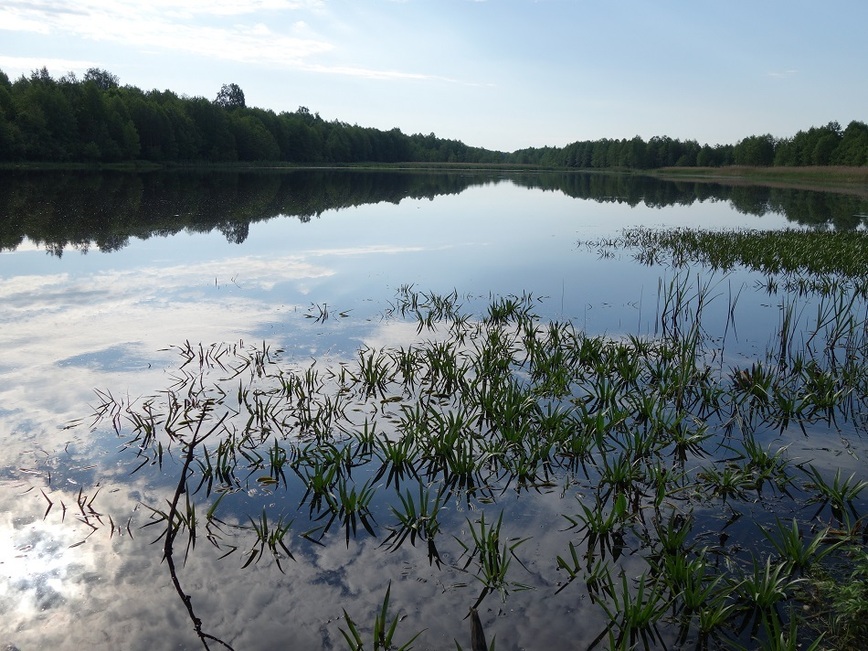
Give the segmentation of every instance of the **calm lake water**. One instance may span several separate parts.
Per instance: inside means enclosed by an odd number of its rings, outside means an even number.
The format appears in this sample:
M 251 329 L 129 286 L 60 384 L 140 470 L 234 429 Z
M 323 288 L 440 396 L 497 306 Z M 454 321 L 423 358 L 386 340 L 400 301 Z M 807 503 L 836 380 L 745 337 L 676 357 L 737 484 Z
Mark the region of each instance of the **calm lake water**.
M 705 229 L 866 228 L 868 205 L 860 198 L 804 191 L 664 182 L 638 178 L 571 174 L 439 173 L 316 170 L 276 173 L 0 173 L 0 585 L 0 644 L 20 649 L 53 648 L 203 648 L 168 571 L 159 525 L 143 528 L 173 495 L 183 455 L 178 446 L 142 467 L 130 434 L 92 416 L 107 392 L 121 403 L 137 405 L 176 384 L 182 362 L 176 345 L 204 351 L 213 344 L 268 347 L 280 367 L 301 373 L 315 361 L 323 371 L 358 362 L 357 350 L 401 346 L 442 336 L 444 331 L 418 331 L 416 321 L 399 315 L 399 297 L 407 290 L 456 296 L 466 312 L 481 318 L 493 297 L 530 295 L 541 320 L 566 321 L 592 335 L 654 337 L 660 326 L 660 289 L 678 278 L 710 286 L 709 320 L 728 343 L 721 366 L 748 365 L 772 344 L 787 300 L 807 316 L 818 299 L 766 292 L 765 275 L 738 268 L 727 272 L 642 265 L 622 248 L 602 254 L 600 245 L 630 227 L 692 227 Z M 490 523 L 505 510 L 504 529 L 521 544 L 509 572 L 515 583 L 507 596 L 488 594 L 477 608 L 488 638 L 496 635 L 497 649 L 586 648 L 602 631 L 602 614 L 575 585 L 559 591 L 566 578 L 555 562 L 577 538 L 562 516 L 577 513 L 584 485 L 559 473 L 537 490 L 497 492 L 482 499 L 454 495 L 444 504 L 442 564 L 429 562 L 425 542 L 385 548 L 395 499 L 377 495 L 372 505 L 372 533 L 360 522 L 354 535 L 340 525 L 304 537 L 325 523 L 306 501 L 305 486 L 297 476 L 275 487 L 257 472 L 236 486 L 225 504 L 223 539 L 213 540 L 204 526 L 177 573 L 206 632 L 240 649 L 343 648 L 344 609 L 363 627 L 369 627 L 391 581 L 391 614 L 400 612 L 399 643 L 425 628 L 413 648 L 471 648 L 469 611 L 482 587 L 466 570 L 460 540 L 471 540 L 469 527 L 484 510 Z M 855 413 L 804 432 L 797 425 L 760 433 L 763 445 L 786 446 L 789 458 L 865 479 L 865 413 Z M 270 553 L 244 567 L 251 544 L 250 526 L 264 512 L 293 521 L 280 571 Z M 756 530 L 731 528 L 732 541 L 757 539 Z M 386 404 L 356 417 L 387 420 Z M 198 492 L 199 518 L 215 502 Z M 719 505 L 708 505 L 707 519 L 726 517 Z M 628 555 L 620 563 L 628 570 L 640 561 Z M 377 469 L 357 469 L 359 483 Z M 188 539 L 182 535 L 174 546 L 182 555 Z

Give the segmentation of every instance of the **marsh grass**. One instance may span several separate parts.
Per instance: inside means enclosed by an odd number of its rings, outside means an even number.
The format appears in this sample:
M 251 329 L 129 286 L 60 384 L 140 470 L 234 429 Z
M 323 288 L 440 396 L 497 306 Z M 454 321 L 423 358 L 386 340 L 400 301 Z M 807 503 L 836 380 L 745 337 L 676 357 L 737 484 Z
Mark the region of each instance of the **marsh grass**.
M 833 552 L 840 546 L 842 542 L 828 543 L 829 528 L 824 528 L 811 538 L 807 538 L 801 527 L 793 517 L 790 526 L 786 526 L 778 519 L 775 524 L 776 532 L 772 534 L 764 528 L 760 529 L 761 533 L 767 538 L 778 553 L 780 559 L 790 565 L 790 572 L 802 574 L 811 569 L 814 565 Z
M 804 274 L 818 277 L 845 278 L 852 279 L 862 287 L 863 276 L 868 266 L 868 234 L 864 231 L 806 231 L 793 229 L 772 231 L 746 230 L 715 231 L 686 228 L 653 229 L 640 227 L 623 230 L 622 238 L 613 245 L 636 249 L 640 262 L 658 262 L 664 257 L 677 266 L 691 263 L 727 271 L 738 265 L 746 266 L 766 274 Z
M 823 641 L 831 647 L 843 649 L 856 648 L 868 638 L 868 552 L 863 545 L 846 549 L 835 566 L 828 567 L 816 566 L 811 571 L 810 580 L 803 585 L 800 598 L 806 605 L 809 615 L 804 622 L 804 626 L 821 634 Z
M 380 608 L 375 615 L 371 632 L 372 642 L 370 648 L 376 651 L 381 649 L 385 651 L 407 651 L 412 648 L 412 644 L 423 631 L 418 632 L 409 640 L 400 646 L 396 646 L 393 640 L 397 631 L 397 627 L 401 618 L 397 615 L 389 622 L 389 609 L 391 585 L 390 581 Z M 344 619 L 348 630 L 339 629 L 349 648 L 353 651 L 365 651 L 364 638 L 360 631 L 359 627 L 346 610 L 343 609 Z
M 274 523 L 269 522 L 267 514 L 264 510 L 258 519 L 249 518 L 256 537 L 254 545 L 248 553 L 248 558 L 243 567 L 247 567 L 252 563 L 260 560 L 267 550 L 271 553 L 279 570 L 285 572 L 280 562 L 282 552 L 289 559 L 296 560 L 288 547 L 286 539 L 292 525 L 292 521 L 284 522 L 283 515 Z
M 855 519 L 860 517 L 854 505 L 854 501 L 858 496 L 868 485 L 868 480 L 855 480 L 855 472 L 842 481 L 840 469 L 836 470 L 833 480 L 829 483 L 813 465 L 809 465 L 808 470 L 802 469 L 810 477 L 806 487 L 814 492 L 808 503 L 820 503 L 820 509 L 830 503 L 833 516 L 841 523 L 845 518 L 845 506 L 849 509 Z
M 147 497 L 150 527 L 171 562 L 176 540 L 184 540 L 184 556 L 196 553 L 201 533 L 229 559 L 241 548 L 244 568 L 272 558 L 280 571 L 306 544 L 326 544 L 333 535 L 348 547 L 360 536 L 372 537 L 385 552 L 419 550 L 420 562 L 446 575 L 471 573 L 482 591 L 465 599 L 475 607 L 494 591 L 506 602 L 528 587 L 572 600 L 588 595 L 605 623 L 597 643 L 617 648 L 665 647 L 671 639 L 706 649 L 732 644 L 790 644 L 804 628 L 787 607 L 808 601 L 824 568 L 835 568 L 845 556 L 843 541 L 864 550 L 864 478 L 822 471 L 809 461 L 793 462 L 787 446 L 766 441 L 779 432 L 843 425 L 864 436 L 868 374 L 864 297 L 854 296 L 852 282 L 830 287 L 816 313 L 787 303 L 767 351 L 744 363 L 727 362 L 724 338 L 711 335 L 705 316 L 712 302 L 725 300 L 721 287 L 687 274 L 660 283 L 655 333 L 644 336 L 591 336 L 567 322 L 544 322 L 534 313 L 540 300 L 529 295 L 495 297 L 472 314 L 462 310 L 468 298 L 401 287 L 386 316 L 416 322 L 419 340 L 406 347 L 361 348 L 353 360 L 334 365 L 291 366 L 265 344 L 181 345 L 171 387 L 135 402 L 100 390 L 93 425 L 106 424 L 132 453 L 133 472 L 165 472 L 178 479 L 169 499 Z M 547 501 L 567 524 L 527 533 L 514 516 L 531 494 Z M 521 581 L 515 576 L 530 535 L 555 541 L 558 552 Z M 393 647 L 397 618 L 387 622 L 389 588 L 373 627 L 373 648 Z M 731 530 L 757 520 L 765 536 L 752 532 L 751 544 L 727 545 Z M 345 612 L 344 639 L 351 648 L 364 648 L 360 626 Z M 741 292 L 730 290 L 725 331 L 736 328 L 734 306 Z M 794 513 L 803 524 L 781 525 L 782 512 Z M 836 526 L 817 521 L 828 506 Z M 677 256 L 691 258 L 681 233 Z M 201 622 L 189 612 L 204 645 Z M 729 514 L 724 524 L 708 513 Z M 456 511 L 474 512 L 473 518 L 458 518 Z M 233 518 L 250 526 L 227 526 Z
M 631 583 L 622 572 L 620 586 L 616 586 L 610 581 L 608 588 L 604 590 L 610 597 L 610 601 L 600 602 L 609 619 L 609 623 L 604 631 L 608 638 L 608 649 L 633 649 L 641 642 L 644 648 L 665 644 L 659 632 L 657 624 L 669 607 L 669 603 L 659 582 L 652 579 L 644 573 Z
M 504 539 L 501 534 L 503 519 L 502 511 L 494 523 L 486 523 L 483 513 L 475 524 L 468 520 L 468 528 L 473 542 L 469 545 L 459 538 L 455 538 L 463 550 L 462 556 L 467 558 L 461 568 L 465 572 L 472 563 L 475 567 L 474 577 L 484 586 L 472 608 L 476 609 L 486 596 L 492 592 L 497 591 L 504 602 L 511 591 L 531 589 L 531 586 L 506 578 L 513 559 L 522 564 L 514 551 L 529 539 L 519 538 Z
M 442 560 L 436 546 L 435 539 L 440 532 L 440 524 L 437 519 L 442 507 L 442 499 L 441 495 L 434 496 L 433 501 L 429 488 L 420 484 L 418 488 L 419 492 L 417 500 L 409 489 L 403 495 L 399 493 L 398 497 L 401 504 L 400 508 L 394 506 L 390 507 L 399 524 L 391 529 L 389 534 L 382 544 L 392 550 L 396 550 L 409 538 L 411 546 L 415 546 L 417 537 L 427 543 L 429 564 L 436 562 L 439 566 Z

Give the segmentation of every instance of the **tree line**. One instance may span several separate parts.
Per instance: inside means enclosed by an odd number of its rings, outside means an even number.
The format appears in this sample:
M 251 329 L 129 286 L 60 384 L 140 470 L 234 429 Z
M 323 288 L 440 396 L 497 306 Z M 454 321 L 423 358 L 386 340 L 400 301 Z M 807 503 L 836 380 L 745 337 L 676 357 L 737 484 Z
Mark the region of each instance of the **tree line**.
M 410 162 L 502 162 L 504 155 L 432 135 L 406 135 L 396 128 L 386 131 L 323 119 L 303 106 L 292 112 L 276 112 L 246 106 L 243 91 L 235 84 L 224 85 L 213 101 L 202 97 L 182 97 L 171 91 L 145 91 L 132 86 L 121 86 L 116 75 L 93 67 L 80 79 L 71 73 L 54 80 L 45 67 L 13 82 L 0 70 L 0 161 L 77 162 L 116 163 L 130 161 L 220 163 L 263 161 L 297 163 Z
M 652 137 L 648 142 L 637 136 L 631 139 L 605 139 L 575 142 L 563 147 L 530 148 L 513 152 L 512 159 L 516 162 L 546 166 L 588 169 L 609 169 L 613 168 L 650 169 L 665 167 L 716 167 L 736 165 L 747 166 L 868 166 L 868 124 L 852 120 L 845 129 L 835 122 L 801 131 L 791 138 L 775 138 L 770 134 L 749 136 L 735 144 L 701 145 L 695 140 L 683 141 L 666 137 Z
M 13 81 L 0 69 L 0 162 L 114 163 L 144 160 L 159 163 L 223 163 L 265 161 L 304 164 L 351 163 L 441 163 L 508 164 L 589 169 L 617 168 L 648 169 L 671 166 L 780 165 L 868 165 L 868 124 L 854 121 L 843 129 L 836 121 L 780 140 L 768 135 L 746 137 L 735 145 L 700 145 L 694 140 L 683 141 L 665 137 L 578 141 L 562 147 L 528 148 L 509 153 L 468 146 L 460 141 L 441 138 L 432 133 L 407 135 L 397 128 L 386 131 L 324 119 L 304 107 L 279 113 L 246 105 L 244 94 L 238 84 L 224 84 L 214 99 L 180 96 L 171 91 L 144 90 L 121 84 L 115 74 L 91 67 L 80 80 L 71 72 L 55 80 L 44 67 Z

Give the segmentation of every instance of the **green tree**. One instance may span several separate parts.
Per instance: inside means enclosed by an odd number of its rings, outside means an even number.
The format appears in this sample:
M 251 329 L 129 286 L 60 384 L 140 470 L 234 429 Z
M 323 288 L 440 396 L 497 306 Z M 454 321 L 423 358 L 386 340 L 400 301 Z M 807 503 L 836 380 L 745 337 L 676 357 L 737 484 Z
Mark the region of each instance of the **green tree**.
M 755 166 L 770 166 L 773 164 L 775 155 L 775 143 L 774 138 L 769 134 L 759 136 L 751 136 L 743 139 L 734 147 L 734 161 L 736 165 Z
M 832 156 L 840 141 L 840 137 L 833 134 L 825 134 L 818 139 L 812 153 L 812 161 L 814 165 L 824 166 L 830 164 Z
M 131 117 L 139 136 L 141 155 L 144 159 L 154 161 L 166 161 L 177 160 L 178 150 L 171 123 L 164 109 L 151 97 L 139 95 L 131 98 L 127 105 Z
M 119 78 L 115 75 L 105 70 L 93 67 L 86 70 L 83 80 L 85 82 L 93 82 L 101 91 L 106 91 L 118 88 L 119 84 Z
M 331 128 L 328 136 L 326 140 L 326 157 L 333 162 L 352 162 L 351 151 L 351 143 L 344 129 L 340 124 Z
M 244 161 L 273 161 L 278 159 L 280 155 L 280 149 L 274 138 L 255 115 L 241 115 L 237 113 L 233 113 L 230 123 L 230 129 L 234 136 L 236 144 L 238 159 Z
M 211 102 L 203 98 L 188 99 L 187 112 L 201 136 L 201 144 L 197 159 L 215 162 L 229 162 L 237 160 L 237 154 L 235 138 L 230 129 L 230 124 L 227 112 Z
M 240 87 L 234 83 L 222 85 L 214 101 L 219 106 L 226 109 L 246 108 L 244 93 Z
M 0 160 L 11 160 L 18 157 L 19 153 L 18 143 L 20 136 L 18 129 L 14 122 L 15 114 L 13 98 L 11 92 L 11 84 L 4 72 L 0 71 Z
M 832 157 L 832 163 L 837 165 L 858 166 L 868 165 L 868 126 L 863 122 L 851 121 L 842 134 L 841 140 Z
M 701 149 L 697 141 L 693 140 L 689 140 L 682 143 L 678 141 L 679 145 L 679 150 L 675 165 L 681 167 L 692 167 L 697 165 L 698 156 Z
M 646 154 L 647 145 L 640 136 L 636 135 L 625 145 L 622 159 L 622 163 L 625 167 L 642 169 L 647 167 Z
M 32 73 L 29 79 L 23 77 L 16 81 L 12 88 L 16 124 L 21 135 L 21 150 L 24 157 L 33 160 L 67 161 L 72 159 L 78 144 L 76 117 L 72 106 L 61 87 L 49 75 L 45 67 Z
M 610 142 L 608 139 L 601 139 L 594 143 L 591 161 L 591 166 L 594 168 L 605 168 L 608 164 L 608 153 Z
M 12 160 L 17 158 L 19 154 L 19 134 L 17 126 L 7 118 L 4 111 L 0 110 L 0 160 Z M 6 89 L 0 88 L 0 96 L 4 93 Z

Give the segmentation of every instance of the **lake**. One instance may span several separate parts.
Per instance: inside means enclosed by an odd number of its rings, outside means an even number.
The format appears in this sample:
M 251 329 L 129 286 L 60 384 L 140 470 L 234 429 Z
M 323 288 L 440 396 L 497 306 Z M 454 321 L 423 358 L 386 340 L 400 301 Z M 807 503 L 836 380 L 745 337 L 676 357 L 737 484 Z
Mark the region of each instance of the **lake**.
M 867 439 L 865 272 L 826 274 L 827 291 L 797 280 L 818 275 L 676 259 L 659 250 L 649 259 L 624 233 L 664 231 L 865 233 L 868 202 L 856 196 L 801 190 L 664 181 L 631 176 L 489 171 L 265 170 L 253 172 L 0 172 L 0 328 L 0 644 L 16 648 L 350 648 L 356 629 L 366 643 L 388 593 L 387 626 L 397 617 L 396 648 L 414 637 L 413 648 L 471 648 L 471 621 L 500 649 L 605 648 L 750 644 L 771 634 L 744 604 L 743 585 L 777 557 L 774 543 L 795 518 L 804 537 L 846 530 L 846 543 L 863 549 Z M 708 602 L 730 606 L 708 628 L 664 579 L 678 556 L 693 560 Z M 789 622 L 795 591 L 794 582 L 771 605 Z M 635 601 L 649 605 L 649 622 L 625 619 Z M 843 485 L 855 490 L 839 504 L 830 493 Z

